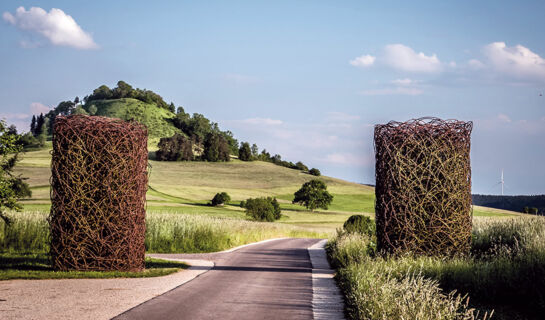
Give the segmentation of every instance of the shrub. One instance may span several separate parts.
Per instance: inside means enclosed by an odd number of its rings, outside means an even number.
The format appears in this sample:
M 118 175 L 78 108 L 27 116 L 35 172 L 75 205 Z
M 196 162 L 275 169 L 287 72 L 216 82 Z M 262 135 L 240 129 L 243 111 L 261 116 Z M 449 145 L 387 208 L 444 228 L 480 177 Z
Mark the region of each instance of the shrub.
M 244 207 L 246 210 L 246 215 L 254 219 L 254 220 L 271 222 L 277 220 L 281 217 L 281 210 L 278 201 L 274 198 L 269 197 L 265 198 L 251 198 L 244 201 Z
M 320 170 L 316 168 L 313 168 L 309 170 L 309 174 L 316 176 L 320 176 L 321 174 Z
M 211 201 L 211 205 L 214 206 L 218 206 L 226 204 L 228 204 L 231 199 L 229 195 L 225 192 L 221 192 L 216 194 Z
M 344 230 L 348 233 L 357 233 L 364 234 L 372 237 L 375 233 L 375 225 L 374 221 L 367 216 L 361 215 L 351 215 L 343 225 Z

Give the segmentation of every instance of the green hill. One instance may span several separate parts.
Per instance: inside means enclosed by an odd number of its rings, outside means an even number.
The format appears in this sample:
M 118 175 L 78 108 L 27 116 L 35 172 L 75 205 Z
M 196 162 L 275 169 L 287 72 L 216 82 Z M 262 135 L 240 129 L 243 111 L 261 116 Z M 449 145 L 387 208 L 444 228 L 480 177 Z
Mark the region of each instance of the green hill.
M 94 105 L 97 109 L 95 115 L 122 119 L 127 120 L 133 119 L 147 126 L 150 138 L 154 138 L 169 137 L 180 131 L 168 119 L 174 118 L 175 114 L 163 108 L 159 108 L 155 103 L 148 103 L 132 98 L 123 98 L 119 99 L 99 100 L 90 101 L 84 108 L 89 109 Z

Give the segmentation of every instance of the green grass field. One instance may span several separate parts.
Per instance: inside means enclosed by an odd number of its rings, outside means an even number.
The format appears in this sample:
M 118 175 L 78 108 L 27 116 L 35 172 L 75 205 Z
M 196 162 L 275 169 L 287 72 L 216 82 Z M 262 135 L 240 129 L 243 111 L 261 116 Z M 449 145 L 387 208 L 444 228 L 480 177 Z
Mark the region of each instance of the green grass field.
M 335 196 L 329 210 L 318 210 L 311 212 L 301 206 L 292 204 L 293 194 L 301 185 L 315 177 L 298 171 L 259 161 L 247 162 L 236 160 L 225 163 L 193 162 L 165 162 L 150 160 L 151 167 L 147 207 L 148 211 L 246 219 L 244 212 L 238 205 L 241 201 L 251 197 L 272 196 L 277 197 L 281 205 L 283 217 L 277 223 L 306 228 L 313 232 L 332 234 L 352 214 L 364 214 L 374 217 L 374 189 L 371 187 L 325 176 L 319 177 L 327 184 L 329 192 Z M 26 178 L 32 189 L 33 195 L 31 199 L 24 200 L 25 210 L 34 211 L 48 211 L 50 206 L 49 196 L 50 160 L 50 149 L 25 152 L 16 168 L 16 172 Z M 514 212 L 474 206 L 474 216 L 511 217 L 522 215 Z M 218 192 L 226 191 L 232 198 L 231 204 L 223 207 L 212 207 L 205 205 Z M 150 139 L 150 150 L 153 149 L 156 139 Z

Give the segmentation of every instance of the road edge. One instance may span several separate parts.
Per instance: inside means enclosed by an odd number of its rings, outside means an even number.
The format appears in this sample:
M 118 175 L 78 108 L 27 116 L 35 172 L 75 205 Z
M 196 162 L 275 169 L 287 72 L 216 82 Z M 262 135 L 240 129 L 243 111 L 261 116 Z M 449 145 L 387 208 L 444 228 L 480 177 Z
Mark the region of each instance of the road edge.
M 313 315 L 315 320 L 345 320 L 344 313 L 344 299 L 334 279 L 335 272 L 330 266 L 326 256 L 325 247 L 328 239 L 324 239 L 307 248 L 312 266 L 312 282 L 313 294 L 312 303 Z

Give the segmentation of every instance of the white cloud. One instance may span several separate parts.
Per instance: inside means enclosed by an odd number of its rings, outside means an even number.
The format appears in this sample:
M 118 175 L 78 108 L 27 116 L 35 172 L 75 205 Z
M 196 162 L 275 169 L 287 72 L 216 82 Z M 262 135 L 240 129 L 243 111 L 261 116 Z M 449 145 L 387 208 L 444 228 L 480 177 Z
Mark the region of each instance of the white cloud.
M 411 79 L 409 78 L 406 78 L 402 79 L 396 79 L 390 82 L 392 83 L 392 84 L 400 86 L 409 86 L 414 85 L 420 83 L 420 81 Z
M 340 165 L 361 166 L 365 166 L 373 164 L 374 160 L 372 156 L 361 156 L 350 153 L 332 153 L 327 155 L 323 161 L 328 163 Z
M 476 59 L 472 59 L 468 61 L 468 66 L 473 69 L 478 70 L 485 68 L 485 64 L 480 61 Z
M 49 40 L 53 45 L 73 47 L 79 49 L 93 49 L 98 48 L 91 35 L 81 29 L 81 28 L 70 15 L 65 14 L 61 9 L 52 8 L 48 13 L 44 9 L 37 7 L 32 7 L 27 11 L 23 6 L 16 9 L 15 16 L 8 12 L 3 12 L 3 19 L 7 22 L 15 26 L 21 30 L 37 33 Z M 26 42 L 22 42 L 28 47 L 30 45 Z
M 37 115 L 41 113 L 45 114 L 50 111 L 50 108 L 41 103 L 37 102 L 34 102 L 30 104 L 30 111 L 32 115 Z
M 352 66 L 361 67 L 365 68 L 373 65 L 376 59 L 376 57 L 369 55 L 364 55 L 357 57 L 349 62 Z
M 238 120 L 237 122 L 254 125 L 262 125 L 273 126 L 282 125 L 283 121 L 275 119 L 267 118 L 248 118 L 250 119 Z
M 529 80 L 545 80 L 545 60 L 537 54 L 533 52 L 529 49 L 521 45 L 517 45 L 513 47 L 509 47 L 503 42 L 496 42 L 486 45 L 483 51 L 490 65 L 497 71 L 520 79 Z
M 393 44 L 385 46 L 384 55 L 383 59 L 384 63 L 391 67 L 402 71 L 413 72 L 432 73 L 441 71 L 441 63 L 435 54 L 428 56 L 421 52 L 419 53 L 415 52 L 412 48 L 401 44 Z
M 364 90 L 360 92 L 360 94 L 369 96 L 386 95 L 409 95 L 413 96 L 420 95 L 424 92 L 422 90 L 417 88 L 401 87 L 397 87 L 395 88 L 374 89 L 368 90 Z

